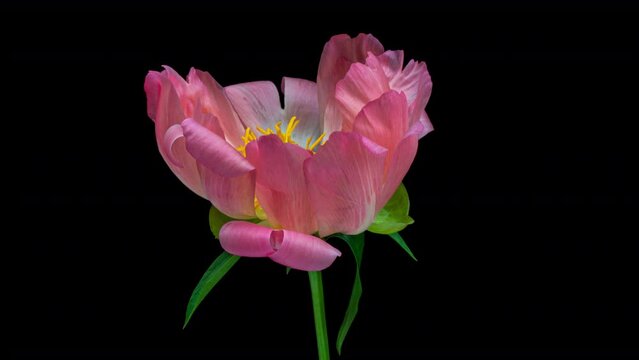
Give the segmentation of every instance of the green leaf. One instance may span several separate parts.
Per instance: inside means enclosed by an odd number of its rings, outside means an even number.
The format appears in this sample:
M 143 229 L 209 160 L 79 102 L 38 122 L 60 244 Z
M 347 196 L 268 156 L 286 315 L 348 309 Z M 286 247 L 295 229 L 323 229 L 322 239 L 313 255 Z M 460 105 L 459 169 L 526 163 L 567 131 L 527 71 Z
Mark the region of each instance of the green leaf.
M 218 209 L 212 206 L 209 212 L 209 222 L 210 228 L 216 239 L 219 239 L 219 232 L 222 226 L 226 223 L 235 219 L 233 219 L 219 211 Z
M 378 214 L 368 230 L 370 232 L 387 235 L 401 231 L 408 225 L 412 224 L 415 221 L 408 215 L 410 205 L 408 193 L 404 185 L 400 183 L 400 185 L 394 194 L 384 207 Z
M 201 279 L 195 288 L 191 296 L 187 306 L 185 321 L 183 328 L 186 327 L 191 317 L 199 305 L 213 288 L 235 264 L 240 258 L 240 256 L 232 255 L 224 251 L 210 266 Z
M 417 259 L 412 252 L 408 246 L 399 233 L 391 233 L 393 234 L 389 234 L 389 235 L 401 248 L 405 250 L 406 253 L 410 256 L 416 261 L 417 261 Z
M 360 276 L 360 268 L 362 260 L 364 245 L 364 232 L 356 235 L 334 234 L 333 237 L 337 237 L 343 239 L 349 246 L 353 253 L 356 264 L 355 278 L 351 295 L 344 319 L 339 330 L 337 340 L 337 345 L 338 354 L 341 354 L 341 349 L 346 336 L 357 314 L 359 301 L 362 293 L 362 286 Z

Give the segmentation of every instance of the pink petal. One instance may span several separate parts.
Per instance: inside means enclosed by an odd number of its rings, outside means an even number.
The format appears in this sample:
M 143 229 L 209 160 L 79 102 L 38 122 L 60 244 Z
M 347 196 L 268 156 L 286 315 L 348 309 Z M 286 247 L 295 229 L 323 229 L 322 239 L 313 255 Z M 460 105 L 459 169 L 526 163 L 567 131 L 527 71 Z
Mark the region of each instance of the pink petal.
M 187 187 L 200 196 L 205 197 L 205 194 L 200 177 L 200 173 L 195 160 L 186 150 L 185 143 L 182 137 L 174 129 L 167 135 L 168 129 L 184 120 L 184 114 L 182 110 L 178 96 L 170 80 L 165 76 L 159 73 L 150 72 L 147 78 L 145 85 L 149 99 L 149 103 L 157 103 L 155 114 L 155 123 L 156 139 L 160 153 L 167 164 L 174 173 Z M 167 148 L 167 139 L 170 144 Z
M 336 105 L 340 110 L 340 118 L 325 118 L 324 124 L 326 131 L 351 130 L 354 119 L 364 106 L 371 101 L 376 99 L 389 90 L 389 86 L 388 81 L 381 66 L 374 68 L 363 64 L 357 63 L 352 65 L 344 78 L 337 83 L 335 93 Z
M 202 108 L 201 101 L 197 101 L 193 113 L 193 118 L 196 122 L 200 124 L 212 132 L 220 137 L 224 138 L 224 132 L 217 117 L 207 112 Z
M 257 173 L 257 180 L 256 195 L 269 220 L 274 226 L 289 229 L 308 234 L 316 232 L 317 228 L 307 189 L 303 168 L 303 162 L 311 156 L 310 152 L 298 146 L 283 142 L 275 135 L 262 136 L 256 141 L 247 147 L 247 158 L 255 166 Z
M 255 169 L 241 154 L 223 139 L 194 120 L 189 118 L 185 120 L 181 123 L 186 143 L 186 147 L 189 153 L 199 162 L 204 166 L 221 176 L 230 177 L 235 177 L 246 173 Z
M 425 111 L 422 111 L 422 112 L 418 120 L 418 121 L 422 126 L 422 131 L 418 134 L 419 138 L 421 138 L 430 132 L 434 130 L 434 128 L 428 116 Z
M 284 119 L 289 120 L 292 116 L 296 116 L 300 122 L 293 134 L 293 140 L 300 144 L 304 144 L 309 136 L 316 138 L 321 134 L 321 126 L 319 116 L 317 93 L 317 86 L 314 82 L 302 79 L 284 77 L 282 81 L 282 90 L 284 94 Z
M 269 257 L 280 264 L 304 271 L 317 271 L 325 269 L 333 263 L 337 256 L 341 256 L 340 252 L 322 239 L 309 235 L 287 230 L 275 230 L 259 225 L 247 222 L 237 221 L 232 221 L 225 224 L 220 231 L 220 242 L 225 251 L 235 255 L 247 257 Z
M 355 119 L 353 127 L 353 131 L 357 132 L 378 144 L 392 151 L 402 139 L 408 130 L 408 103 L 404 94 L 393 91 L 388 91 L 376 100 L 370 102 L 366 105 Z
M 425 63 L 411 60 L 403 70 L 390 79 L 390 85 L 392 89 L 404 92 L 410 105 L 410 112 L 411 124 L 418 120 L 425 108 L 432 92 L 432 82 Z
M 173 149 L 174 144 L 179 140 L 183 140 L 184 136 L 182 130 L 181 125 L 175 124 L 170 127 L 166 130 L 162 144 L 164 147 L 164 152 L 171 164 L 175 165 L 177 167 L 184 168 L 183 161 L 178 154 L 178 151 L 174 152 Z
M 380 55 L 376 57 L 377 61 L 382 68 L 387 78 L 391 79 L 401 72 L 403 65 L 404 58 L 404 54 L 402 50 L 394 51 L 389 50 Z M 370 66 L 372 66 L 371 61 L 368 57 L 366 63 Z
M 343 78 L 348 70 L 352 63 L 360 62 L 364 62 L 368 53 L 371 52 L 376 55 L 381 54 L 384 50 L 382 45 L 376 38 L 369 34 L 360 34 L 354 38 L 344 34 L 333 36 L 325 45 L 320 60 L 317 79 L 318 89 L 319 108 L 323 119 L 324 117 L 324 112 L 330 99 L 334 97 L 336 83 Z
M 223 131 L 226 139 L 228 143 L 236 147 L 244 144 L 241 138 L 244 133 L 245 129 L 238 116 L 235 112 L 223 88 L 208 72 L 204 72 L 196 69 L 192 69 L 188 77 L 189 82 L 195 89 L 199 91 L 197 98 L 201 103 L 202 112 L 214 115 L 218 120 L 219 124 Z
M 321 237 L 340 232 L 347 234 L 356 234 L 365 230 L 372 222 L 376 214 L 377 205 L 377 196 L 381 189 L 384 173 L 384 164 L 388 151 L 357 133 L 335 132 L 331 137 L 318 151 L 314 156 L 305 161 L 304 168 L 312 203 L 315 208 L 319 231 Z
M 338 256 L 341 256 L 341 252 L 330 245 L 325 241 L 312 235 L 286 230 L 274 230 L 271 235 L 271 243 L 277 251 L 269 258 L 278 263 L 296 269 L 306 271 L 318 271 L 323 270 L 331 265 Z
M 170 80 L 178 95 L 181 100 L 185 97 L 187 90 L 188 83 L 175 71 L 175 70 L 165 64 L 163 67 L 165 69 L 162 73 Z
M 246 126 L 255 130 L 257 126 L 264 128 L 272 128 L 276 122 L 285 120 L 283 112 L 281 108 L 279 94 L 277 89 L 273 83 L 269 81 L 257 81 L 255 82 L 243 83 L 225 87 L 225 91 L 239 117 Z
M 215 207 L 223 213 L 233 218 L 240 219 L 247 219 L 256 218 L 254 203 L 255 193 L 255 183 L 256 175 L 254 170 L 235 177 L 222 176 L 200 165 L 200 172 L 203 178 L 206 197 Z
M 246 257 L 266 257 L 275 253 L 275 250 L 271 243 L 271 237 L 272 229 L 252 223 L 241 221 L 230 221 L 222 226 L 219 234 L 220 244 L 225 251 L 234 255 Z
M 423 131 L 421 124 L 416 124 L 415 128 L 419 127 L 420 128 L 413 131 L 409 131 L 405 138 L 401 140 L 394 150 L 391 156 L 383 188 L 379 197 L 378 210 L 380 210 L 390 199 L 402 181 L 409 169 L 417 153 L 419 136 L 418 133 Z
M 149 116 L 154 122 L 156 118 L 157 109 L 162 88 L 162 82 L 161 78 L 162 76 L 159 72 L 155 71 L 150 71 L 145 78 L 144 87 L 145 92 L 147 97 L 147 112 Z

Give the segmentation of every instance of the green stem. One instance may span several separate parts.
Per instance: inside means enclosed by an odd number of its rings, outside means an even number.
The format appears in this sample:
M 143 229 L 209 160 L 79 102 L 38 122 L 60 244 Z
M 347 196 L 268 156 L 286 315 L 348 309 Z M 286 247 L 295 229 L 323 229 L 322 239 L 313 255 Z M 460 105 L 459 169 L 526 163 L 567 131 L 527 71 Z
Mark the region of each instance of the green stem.
M 330 353 L 328 339 L 324 304 L 324 300 L 322 278 L 321 272 L 308 272 L 311 289 L 316 333 L 318 350 L 319 360 L 330 360 Z

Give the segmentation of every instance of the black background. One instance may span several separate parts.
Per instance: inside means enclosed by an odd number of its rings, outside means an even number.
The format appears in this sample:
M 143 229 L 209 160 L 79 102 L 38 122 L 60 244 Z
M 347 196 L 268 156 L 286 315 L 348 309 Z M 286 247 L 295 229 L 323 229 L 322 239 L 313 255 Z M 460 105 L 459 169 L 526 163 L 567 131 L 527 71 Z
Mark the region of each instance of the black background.
M 364 292 L 358 316 L 347 339 L 342 357 L 516 357 L 638 355 L 639 297 L 635 294 L 638 270 L 636 158 L 633 153 L 636 136 L 639 32 L 636 11 L 623 3 L 485 3 L 463 2 L 423 4 L 400 2 L 346 4 L 335 1 L 302 5 L 202 2 L 74 5 L 22 4 L 4 10 L 3 37 L 9 65 L 5 69 L 5 141 L 10 162 L 5 177 L 18 183 L 16 235 L 4 235 L 9 248 L 9 322 L 4 324 L 12 356 L 48 358 L 193 357 L 221 358 L 237 356 L 314 358 L 316 352 L 307 275 L 297 271 L 285 276 L 284 268 L 264 259 L 242 259 L 204 302 L 185 331 L 181 329 L 186 303 L 199 278 L 221 249 L 208 230 L 206 201 L 189 192 L 172 174 L 157 152 L 152 121 L 147 118 L 143 83 L 145 74 L 166 63 L 185 75 L 191 66 L 209 71 L 223 85 L 255 80 L 280 81 L 282 75 L 314 79 L 323 44 L 334 34 L 371 32 L 389 49 L 404 49 L 407 57 L 427 61 L 435 87 L 427 109 L 436 130 L 421 140 L 418 156 L 405 182 L 411 196 L 411 215 L 417 222 L 402 233 L 420 261 L 414 263 L 390 239 L 374 236 L 367 237 L 362 273 Z M 346 254 L 324 273 L 330 337 L 334 340 L 346 306 L 353 277 L 353 258 L 342 243 L 334 243 Z

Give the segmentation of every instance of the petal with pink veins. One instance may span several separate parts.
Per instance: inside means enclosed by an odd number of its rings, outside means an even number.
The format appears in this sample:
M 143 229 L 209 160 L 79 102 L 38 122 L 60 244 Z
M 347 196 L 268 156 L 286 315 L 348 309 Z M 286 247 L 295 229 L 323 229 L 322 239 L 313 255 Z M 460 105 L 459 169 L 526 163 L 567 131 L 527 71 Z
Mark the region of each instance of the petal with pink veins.
M 259 225 L 247 222 L 237 221 L 231 221 L 222 226 L 220 230 L 220 242 L 225 251 L 235 255 L 249 257 L 270 257 L 273 261 L 292 268 L 305 271 L 320 271 L 330 266 L 341 253 L 323 240 L 317 237 L 288 230 L 275 230 Z
M 174 154 L 173 147 L 175 143 L 179 140 L 183 140 L 184 136 L 183 134 L 181 125 L 175 124 L 170 127 L 166 130 L 162 144 L 164 147 L 164 152 L 171 164 L 177 167 L 182 168 L 184 167 L 183 162 L 177 151 Z
M 219 237 L 222 248 L 229 253 L 239 256 L 248 257 L 266 257 L 274 254 L 276 250 L 271 244 L 271 237 L 272 229 L 252 223 L 241 221 L 230 221 L 222 226 L 219 233 Z
M 324 237 L 334 233 L 357 234 L 365 230 L 373 221 L 378 207 L 377 197 L 381 189 L 384 176 L 384 165 L 388 150 L 376 144 L 357 133 L 335 132 L 331 137 L 318 151 L 314 156 L 306 160 L 304 164 L 304 169 L 311 201 L 315 211 L 320 236 Z
M 408 129 L 408 103 L 404 94 L 393 91 L 388 91 L 377 99 L 368 103 L 360 112 L 355 119 L 353 127 L 353 131 L 359 133 L 378 144 L 388 149 L 392 152 L 405 135 Z
M 247 219 L 256 218 L 254 202 L 255 194 L 255 182 L 256 176 L 255 171 L 250 171 L 235 177 L 222 176 L 202 166 L 200 166 L 206 197 L 215 207 L 223 213 L 233 218 L 240 219 Z
M 432 90 L 432 84 L 431 77 L 424 62 L 417 62 L 410 60 L 406 67 L 399 73 L 390 79 L 390 87 L 395 90 L 404 92 L 410 105 L 410 114 L 411 124 L 418 120 L 422 114 L 429 100 Z
M 283 119 L 283 110 L 281 109 L 279 93 L 277 89 L 273 83 L 269 81 L 258 81 L 238 84 L 225 87 L 225 91 L 233 106 L 245 126 L 255 130 L 258 126 L 264 128 L 272 128 L 276 122 L 289 119 Z
M 409 169 L 416 155 L 418 147 L 419 134 L 424 132 L 422 123 L 415 123 L 409 130 L 397 145 L 387 160 L 389 164 L 386 171 L 386 176 L 379 200 L 380 209 L 388 202 L 399 186 Z
M 390 79 L 394 78 L 397 74 L 401 73 L 403 65 L 404 58 L 404 54 L 402 50 L 393 51 L 389 50 L 390 51 L 386 51 L 380 55 L 376 56 L 377 61 L 374 65 L 380 64 L 387 78 Z M 366 63 L 370 66 L 372 66 L 370 56 L 367 56 Z
M 223 131 L 226 140 L 235 147 L 243 145 L 242 137 L 245 129 L 234 109 L 222 86 L 207 72 L 201 71 L 196 69 L 192 69 L 188 77 L 189 83 L 197 89 L 202 90 L 199 94 L 198 99 L 201 103 L 202 112 L 214 115 L 218 120 L 219 124 Z
M 317 94 L 317 86 L 315 82 L 302 79 L 284 77 L 282 81 L 282 91 L 284 95 L 284 118 L 287 122 L 292 116 L 296 116 L 299 121 L 299 125 L 295 129 L 293 133 L 293 140 L 299 144 L 304 144 L 308 137 L 317 138 L 321 133 L 321 126 L 319 118 L 319 114 Z
M 276 135 L 260 136 L 257 141 L 250 143 L 246 150 L 248 160 L 255 166 L 257 175 L 256 195 L 270 222 L 275 226 L 308 234 L 316 232 L 317 226 L 311 205 L 303 170 L 304 161 L 310 157 L 311 153 L 299 146 L 288 143 L 283 143 Z
M 373 36 L 369 34 L 360 34 L 353 38 L 346 34 L 340 34 L 332 37 L 325 45 L 320 60 L 317 79 L 318 89 L 319 108 L 322 119 L 324 118 L 324 112 L 327 107 L 328 103 L 334 96 L 336 83 L 344 77 L 352 63 L 364 62 L 369 51 L 376 55 L 381 54 L 384 50 L 382 44 Z
M 180 105 L 178 96 L 172 84 L 168 78 L 160 73 L 154 72 L 150 72 L 145 83 L 145 87 L 149 103 L 156 102 L 157 104 L 155 112 L 155 125 L 156 139 L 160 153 L 167 164 L 177 177 L 190 189 L 201 197 L 205 197 L 205 193 L 196 161 L 186 150 L 184 139 L 174 127 L 167 136 L 167 130 L 175 125 L 179 125 L 184 119 L 184 114 Z M 167 148 L 167 141 L 171 144 Z
M 389 90 L 389 86 L 388 81 L 381 66 L 377 67 L 371 67 L 364 64 L 354 63 L 350 68 L 345 77 L 337 83 L 335 93 L 336 106 L 339 110 L 338 117 L 332 118 L 326 118 L 324 124 L 326 131 L 332 132 L 340 130 L 347 131 L 351 130 L 355 118 L 364 106 L 371 101 L 376 99 Z
M 181 123 L 184 136 L 186 140 L 186 147 L 189 153 L 199 162 L 204 166 L 221 176 L 230 177 L 236 177 L 255 169 L 239 152 L 223 139 L 193 119 L 189 118 Z
M 273 260 L 280 264 L 296 269 L 306 271 L 320 271 L 330 266 L 338 256 L 341 256 L 341 252 L 323 240 L 317 237 L 294 231 L 286 230 L 274 230 L 271 234 L 270 240 L 272 245 L 277 251 L 269 257 Z

